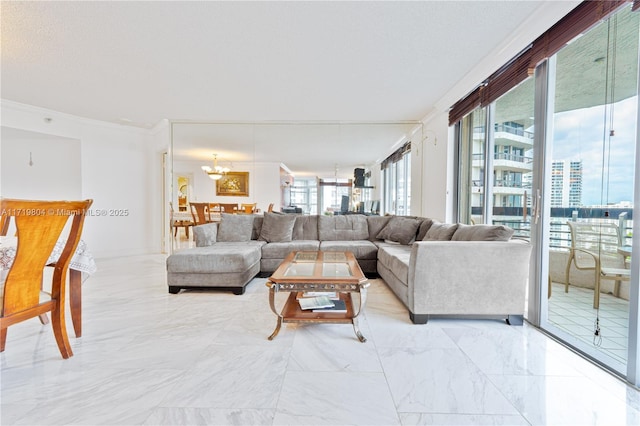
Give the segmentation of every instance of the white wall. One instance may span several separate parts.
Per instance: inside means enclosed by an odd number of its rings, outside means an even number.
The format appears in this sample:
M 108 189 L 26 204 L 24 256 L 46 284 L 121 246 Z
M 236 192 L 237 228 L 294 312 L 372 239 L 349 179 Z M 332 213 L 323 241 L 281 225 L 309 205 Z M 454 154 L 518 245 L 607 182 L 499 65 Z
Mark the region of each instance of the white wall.
M 448 113 L 441 113 L 425 122 L 421 132 L 417 132 L 415 136 L 422 134 L 422 142 L 417 136 L 412 141 L 412 215 L 434 218 L 440 221 L 447 222 L 453 222 L 453 197 L 455 193 L 453 176 L 455 172 L 454 155 L 454 139 L 448 126 Z
M 1 148 L 0 172 L 1 176 L 0 196 L 11 198 L 36 199 L 80 199 L 82 195 L 81 162 L 80 140 L 50 136 L 2 127 L 1 134 L 3 143 Z
M 83 238 L 96 258 L 160 252 L 162 235 L 162 193 L 162 169 L 156 153 L 165 148 L 158 145 L 149 130 L 135 128 L 85 119 L 44 109 L 2 100 L 0 105 L 2 116 L 2 126 L 75 140 L 80 142 L 81 198 L 94 198 L 93 212 L 106 212 L 106 215 L 86 217 Z M 37 184 L 32 183 L 23 189 L 25 194 L 33 193 Z M 115 210 L 127 210 L 127 216 L 115 216 Z M 52 118 L 48 123 L 44 118 Z M 19 192 L 13 195 L 22 197 Z M 2 181 L 5 186 L 6 175 Z M 1 147 L 5 152 L 5 143 Z

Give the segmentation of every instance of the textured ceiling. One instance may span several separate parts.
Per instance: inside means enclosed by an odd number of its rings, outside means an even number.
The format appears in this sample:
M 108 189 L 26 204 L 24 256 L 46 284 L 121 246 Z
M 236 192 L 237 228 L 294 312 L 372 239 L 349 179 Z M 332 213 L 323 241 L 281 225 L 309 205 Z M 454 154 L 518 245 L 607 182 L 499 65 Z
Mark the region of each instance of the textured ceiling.
M 1 2 L 2 33 L 1 98 L 104 121 L 149 128 L 163 119 L 180 120 L 251 122 L 276 121 L 382 122 L 419 120 L 477 64 L 503 44 L 545 1 L 281 2 Z M 351 140 L 354 147 L 345 146 L 345 141 L 336 141 L 332 156 L 350 157 L 367 150 L 363 141 Z M 387 143 L 387 149 L 371 154 L 375 159 L 395 143 L 399 133 Z M 325 141 L 324 149 L 331 151 L 330 141 Z M 568 1 L 567 11 L 578 2 Z

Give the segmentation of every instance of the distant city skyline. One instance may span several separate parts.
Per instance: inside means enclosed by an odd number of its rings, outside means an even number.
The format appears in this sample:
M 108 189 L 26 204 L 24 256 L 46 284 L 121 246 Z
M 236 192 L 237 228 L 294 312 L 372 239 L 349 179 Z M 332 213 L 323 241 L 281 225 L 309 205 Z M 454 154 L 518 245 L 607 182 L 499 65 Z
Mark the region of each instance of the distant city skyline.
M 638 98 L 634 96 L 614 104 L 613 129 L 616 136 L 609 137 L 609 112 L 602 105 L 588 108 L 556 113 L 554 121 L 554 138 L 552 148 L 552 161 L 583 161 L 583 180 L 582 201 L 583 205 L 602 205 L 615 204 L 626 201 L 633 201 L 633 185 L 635 170 L 635 153 L 637 106 Z

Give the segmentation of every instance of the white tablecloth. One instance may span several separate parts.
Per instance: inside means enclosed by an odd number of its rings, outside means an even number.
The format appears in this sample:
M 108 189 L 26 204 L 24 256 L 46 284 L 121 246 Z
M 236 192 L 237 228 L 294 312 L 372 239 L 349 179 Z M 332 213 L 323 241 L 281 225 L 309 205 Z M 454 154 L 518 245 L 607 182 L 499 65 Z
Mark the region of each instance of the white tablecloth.
M 69 268 L 90 274 L 96 273 L 97 268 L 95 260 L 82 239 L 81 239 L 71 260 Z M 16 253 L 17 241 L 17 237 L 0 236 L 0 269 L 9 269 L 13 263 Z M 65 240 L 59 240 L 56 244 L 46 264 L 55 263 L 59 258 L 64 248 Z

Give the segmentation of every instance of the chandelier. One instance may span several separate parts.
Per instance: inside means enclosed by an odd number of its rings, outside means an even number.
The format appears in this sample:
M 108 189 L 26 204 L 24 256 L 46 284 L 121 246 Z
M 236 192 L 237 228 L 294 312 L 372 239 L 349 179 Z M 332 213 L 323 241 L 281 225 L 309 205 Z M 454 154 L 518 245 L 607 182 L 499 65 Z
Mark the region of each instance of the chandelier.
M 212 180 L 218 180 L 222 178 L 225 173 L 229 172 L 229 168 L 218 166 L 217 161 L 217 154 L 213 154 L 214 158 L 214 167 L 212 168 L 208 166 L 202 166 L 202 170 L 206 172 Z

